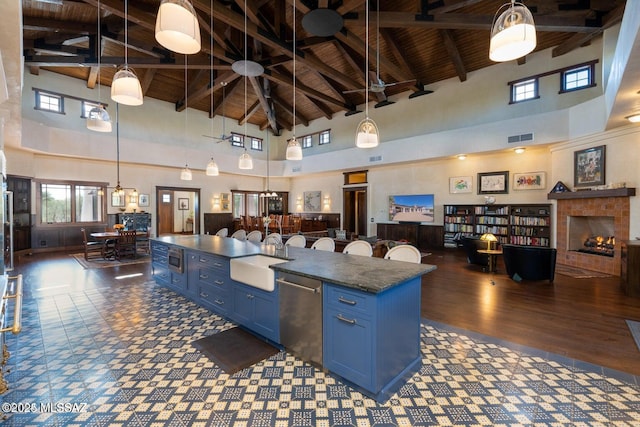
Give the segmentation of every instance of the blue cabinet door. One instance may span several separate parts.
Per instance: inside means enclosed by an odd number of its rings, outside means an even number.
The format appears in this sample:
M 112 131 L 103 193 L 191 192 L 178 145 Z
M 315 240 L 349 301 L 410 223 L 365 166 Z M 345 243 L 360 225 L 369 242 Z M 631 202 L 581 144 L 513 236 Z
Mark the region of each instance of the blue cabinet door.
M 232 288 L 233 311 L 229 315 L 234 321 L 259 334 L 275 342 L 279 342 L 279 317 L 278 294 L 276 289 L 272 292 L 268 292 L 236 282 L 234 282 Z
M 253 315 L 253 303 L 250 292 L 244 286 L 234 283 L 232 290 L 232 304 L 233 309 L 229 316 L 236 322 L 250 328 L 252 323 Z
M 375 351 L 374 353 L 373 328 L 371 322 L 368 318 L 333 307 L 328 307 L 325 312 L 324 325 L 325 330 L 324 361 L 324 366 L 331 371 L 356 384 L 366 389 L 371 389 L 374 381 Z

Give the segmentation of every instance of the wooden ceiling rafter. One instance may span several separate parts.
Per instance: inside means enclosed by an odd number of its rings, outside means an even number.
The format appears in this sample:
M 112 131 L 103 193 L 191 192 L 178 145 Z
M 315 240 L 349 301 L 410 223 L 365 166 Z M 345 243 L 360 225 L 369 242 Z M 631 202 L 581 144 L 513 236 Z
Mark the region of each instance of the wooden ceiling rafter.
M 459 79 L 462 82 L 466 81 L 467 77 L 467 72 L 465 67 L 463 61 L 462 57 L 457 47 L 452 30 L 439 30 L 439 34 L 440 34 L 444 43 L 445 48 L 453 64 Z

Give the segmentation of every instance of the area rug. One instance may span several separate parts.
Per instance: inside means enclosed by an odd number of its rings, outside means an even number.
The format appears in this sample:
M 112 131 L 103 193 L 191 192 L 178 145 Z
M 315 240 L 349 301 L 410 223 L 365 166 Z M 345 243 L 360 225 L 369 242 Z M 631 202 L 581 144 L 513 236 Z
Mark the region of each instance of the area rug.
M 235 327 L 200 339 L 192 342 L 191 345 L 205 355 L 226 373 L 230 375 L 253 365 L 278 353 L 280 350 L 273 346 L 238 327 Z
M 586 270 L 566 265 L 556 264 L 556 273 L 560 274 L 574 278 L 597 278 L 610 277 L 611 275 L 604 273 L 594 271 Z
M 74 258 L 83 268 L 87 269 L 104 268 L 121 266 L 125 265 L 147 263 L 151 261 L 151 256 L 147 254 L 138 254 L 138 258 L 124 259 L 120 260 L 95 258 L 96 259 L 85 260 L 84 253 L 79 253 L 69 255 Z
M 640 322 L 631 320 L 626 320 L 626 322 L 638 349 L 640 350 Z

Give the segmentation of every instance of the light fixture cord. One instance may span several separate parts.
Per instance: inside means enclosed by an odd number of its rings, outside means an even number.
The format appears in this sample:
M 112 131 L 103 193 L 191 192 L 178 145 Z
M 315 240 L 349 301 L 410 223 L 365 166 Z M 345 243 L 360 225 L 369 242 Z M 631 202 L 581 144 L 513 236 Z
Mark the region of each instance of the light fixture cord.
M 129 68 L 128 67 L 128 0 L 125 0 L 125 67 Z
M 213 62 L 213 9 L 213 0 L 211 0 L 210 3 L 210 30 L 209 28 L 210 34 L 210 71 L 211 97 L 211 112 L 210 110 L 211 118 L 211 135 L 214 136 L 214 116 L 215 118 L 214 109 L 214 99 L 215 93 L 214 89 L 215 85 L 214 77 Z
M 119 103 L 116 102 L 116 129 L 117 149 L 116 153 L 117 155 L 116 161 L 117 159 L 117 186 L 121 185 L 120 184 L 119 173 L 119 168 L 120 164 L 119 163 L 120 151 L 119 144 L 120 140 L 119 127 Z
M 365 118 L 368 119 L 368 100 L 369 78 L 368 72 L 369 52 L 369 1 L 367 0 L 365 4 L 366 10 L 365 12 L 366 16 L 366 40 L 365 47 L 366 45 L 365 60 L 365 81 L 366 85 L 365 92 Z
M 245 115 L 243 144 L 245 153 L 247 152 L 247 124 L 248 120 L 247 115 L 247 80 L 246 71 L 248 58 L 247 39 L 247 0 L 245 0 L 244 3 L 244 65 L 245 69 L 244 84 L 244 99 Z
M 97 13 L 98 11 L 97 21 L 98 25 L 97 38 L 97 45 L 98 67 L 98 73 L 97 77 L 98 83 L 98 95 L 100 106 L 102 106 L 101 101 L 101 83 L 100 79 L 101 71 L 101 7 L 100 0 L 98 0 L 98 8 Z
M 293 12 L 293 74 L 293 107 L 292 122 L 293 138 L 295 141 L 296 112 L 296 9 L 295 2 L 292 2 Z
M 185 161 L 185 169 L 187 169 L 188 164 L 187 145 L 187 141 L 188 119 L 188 84 L 187 73 L 188 63 L 187 54 L 184 55 L 185 67 L 184 75 L 185 83 L 185 116 L 184 135 L 184 139 Z

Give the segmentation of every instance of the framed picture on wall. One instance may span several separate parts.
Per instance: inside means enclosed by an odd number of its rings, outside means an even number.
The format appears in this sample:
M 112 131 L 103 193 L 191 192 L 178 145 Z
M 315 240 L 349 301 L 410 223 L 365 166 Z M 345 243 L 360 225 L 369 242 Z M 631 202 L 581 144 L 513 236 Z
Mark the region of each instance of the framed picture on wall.
M 303 197 L 304 195 L 304 211 L 311 212 L 316 212 L 320 211 L 321 207 L 321 191 L 311 191 L 307 192 L 304 192 Z
M 188 210 L 189 208 L 189 199 L 187 198 L 179 198 L 178 201 L 178 210 Z
M 472 176 L 459 176 L 457 177 L 449 177 L 449 191 L 451 194 L 464 193 L 472 193 Z
M 138 205 L 141 207 L 148 207 L 149 205 L 149 195 L 147 194 L 140 194 L 138 200 Z
M 221 210 L 224 211 L 229 211 L 230 209 L 230 193 L 221 193 Z
M 513 190 L 542 190 L 546 188 L 546 172 L 529 172 L 527 173 L 514 173 L 513 178 Z
M 599 146 L 574 152 L 574 187 L 587 187 L 605 185 L 605 151 L 606 145 Z
M 478 194 L 508 194 L 509 171 L 501 171 L 499 172 L 478 173 Z

